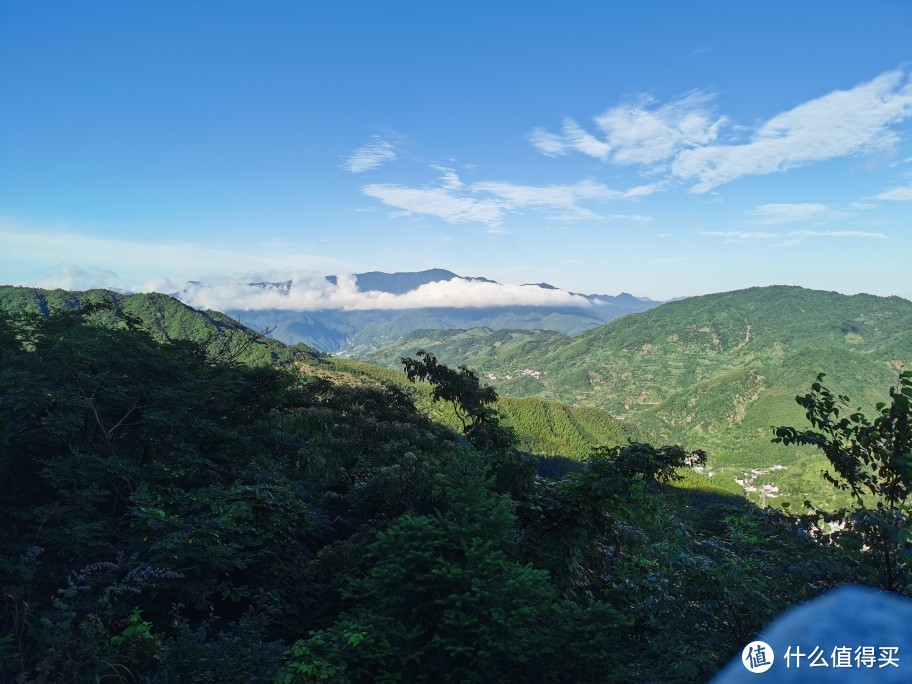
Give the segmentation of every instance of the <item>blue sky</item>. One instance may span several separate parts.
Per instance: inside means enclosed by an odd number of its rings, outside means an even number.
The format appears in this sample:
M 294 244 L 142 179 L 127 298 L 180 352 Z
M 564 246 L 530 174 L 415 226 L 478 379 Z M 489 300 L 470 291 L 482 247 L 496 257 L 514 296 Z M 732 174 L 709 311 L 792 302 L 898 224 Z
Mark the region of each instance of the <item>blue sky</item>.
M 570 291 L 668 298 L 777 283 L 912 298 L 912 40 L 912 2 L 747 2 L 528 3 L 70 2 L 0 0 L 0 282 L 28 285 L 176 290 L 187 280 L 235 281 L 293 276 L 303 284 L 322 274 L 443 268 L 515 284 L 545 281 Z

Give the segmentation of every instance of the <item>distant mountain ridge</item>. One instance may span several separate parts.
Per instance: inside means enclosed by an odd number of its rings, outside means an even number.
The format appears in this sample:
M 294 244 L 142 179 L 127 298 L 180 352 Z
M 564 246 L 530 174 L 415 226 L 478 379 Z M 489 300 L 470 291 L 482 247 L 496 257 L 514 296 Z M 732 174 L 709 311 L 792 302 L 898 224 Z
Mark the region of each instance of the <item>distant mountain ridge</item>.
M 418 329 L 462 329 L 476 327 L 488 327 L 494 329 L 546 329 L 573 336 L 627 314 L 646 310 L 662 303 L 623 292 L 617 295 L 566 293 L 589 300 L 590 306 L 556 305 L 523 305 L 479 307 L 427 307 L 387 310 L 381 309 L 355 310 L 328 309 L 311 311 L 296 311 L 281 309 L 243 310 L 226 307 L 226 313 L 257 329 L 270 329 L 273 337 L 287 343 L 303 342 L 325 352 L 356 356 L 389 344 Z M 396 295 L 405 295 L 431 283 L 456 280 L 498 285 L 497 281 L 478 276 L 464 277 L 445 269 L 434 268 L 422 271 L 389 273 L 374 271 L 354 275 L 359 292 L 381 292 Z M 255 286 L 288 294 L 293 281 L 249 283 Z M 532 283 L 522 286 L 554 291 L 561 290 L 547 283 Z M 339 276 L 332 275 L 324 277 L 331 285 L 339 285 Z

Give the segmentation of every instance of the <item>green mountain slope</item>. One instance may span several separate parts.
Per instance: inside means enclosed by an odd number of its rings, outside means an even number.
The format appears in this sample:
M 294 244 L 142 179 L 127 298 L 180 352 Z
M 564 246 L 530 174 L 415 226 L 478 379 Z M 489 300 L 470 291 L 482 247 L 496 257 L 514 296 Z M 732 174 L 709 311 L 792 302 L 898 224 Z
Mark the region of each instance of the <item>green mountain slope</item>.
M 54 311 L 79 309 L 83 304 L 109 301 L 125 313 L 139 318 L 147 331 L 159 342 L 184 339 L 206 343 L 211 353 L 224 357 L 257 364 L 284 364 L 306 360 L 319 356 L 321 352 L 302 344 L 288 346 L 278 341 L 257 336 L 256 332 L 220 312 L 196 310 L 167 295 L 155 293 L 126 295 L 99 289 L 80 292 L 9 286 L 0 286 L 0 310 L 15 312 L 28 312 L 46 315 Z
M 848 394 L 857 405 L 867 409 L 885 396 L 885 389 L 895 382 L 899 368 L 912 365 L 912 302 L 897 297 L 849 296 L 795 287 L 775 286 L 695 297 L 622 318 L 573 338 L 513 334 L 512 344 L 485 330 L 416 333 L 378 353 L 366 355 L 364 360 L 388 366 L 424 347 L 447 364 L 468 363 L 506 395 L 539 397 L 574 404 L 599 407 L 618 417 L 635 419 L 664 438 L 709 450 L 716 473 L 730 482 L 744 470 L 784 465 L 789 469 L 759 477 L 754 484 L 771 483 L 796 499 L 809 494 L 829 496 L 828 487 L 819 485 L 820 458 L 815 452 L 784 449 L 770 444 L 772 424 L 803 424 L 803 412 L 793 400 L 796 394 L 805 392 L 818 371 L 826 371 L 831 389 Z

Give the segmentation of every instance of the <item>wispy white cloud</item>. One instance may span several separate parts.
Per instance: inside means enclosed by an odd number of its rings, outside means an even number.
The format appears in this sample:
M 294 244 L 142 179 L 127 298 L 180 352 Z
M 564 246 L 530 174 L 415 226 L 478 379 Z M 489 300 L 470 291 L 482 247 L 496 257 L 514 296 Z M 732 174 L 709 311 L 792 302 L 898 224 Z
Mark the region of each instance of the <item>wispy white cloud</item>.
M 472 192 L 472 188 L 466 188 L 456 172 L 446 167 L 433 166 L 441 175 L 439 182 L 436 186 L 424 187 L 413 187 L 396 184 L 372 184 L 362 187 L 363 193 L 399 210 L 396 214 L 402 216 L 430 216 L 439 218 L 451 224 L 470 223 L 478 223 L 484 225 L 492 232 L 500 232 L 504 213 L 507 208 L 506 203 L 490 196 L 479 196 Z
M 757 129 L 748 142 L 741 144 L 710 144 L 682 150 L 673 162 L 672 171 L 677 178 L 696 182 L 691 191 L 702 193 L 744 176 L 768 174 L 824 160 L 892 148 L 899 140 L 891 126 L 912 116 L 912 83 L 903 71 L 891 71 L 849 90 L 833 92 L 795 107 L 772 118 Z
M 839 90 L 805 102 L 754 127 L 731 125 L 727 117 L 714 112 L 714 94 L 698 90 L 662 104 L 650 96 L 642 96 L 632 103 L 610 108 L 594 118 L 595 132 L 587 131 L 573 119 L 565 118 L 558 134 L 538 127 L 529 134 L 530 143 L 545 155 L 558 156 L 578 152 L 607 163 L 643 166 L 646 170 L 690 183 L 692 192 L 703 193 L 745 176 L 768 174 L 830 159 L 894 149 L 900 139 L 894 127 L 912 116 L 912 82 L 905 70 L 893 70 L 848 90 Z
M 912 186 L 907 186 L 905 187 L 895 187 L 874 196 L 869 199 L 893 201 L 912 201 Z
M 893 161 L 887 165 L 891 168 L 907 164 L 912 163 L 912 157 L 906 157 L 906 158 Z
M 808 239 L 833 238 L 850 238 L 884 240 L 889 239 L 886 234 L 879 232 L 844 230 L 821 231 L 806 230 L 778 232 L 756 231 L 701 231 L 700 236 L 722 238 L 725 243 L 751 243 L 763 241 L 782 240 L 777 246 L 793 246 L 799 244 Z
M 647 215 L 635 214 L 609 214 L 606 218 L 613 220 L 618 220 L 638 222 L 648 222 L 653 220 L 653 217 Z
M 533 145 L 543 153 L 549 156 L 558 156 L 563 155 L 570 151 L 577 151 L 587 155 L 604 161 L 608 158 L 613 147 L 608 143 L 600 140 L 580 127 L 573 119 L 565 118 L 562 125 L 562 129 L 560 134 L 551 133 L 541 128 L 537 128 L 530 133 L 529 138 Z
M 767 240 L 782 236 L 779 233 L 747 231 L 701 231 L 700 235 L 708 237 L 716 237 L 723 238 L 725 242 L 752 242 L 760 240 Z
M 633 103 L 610 108 L 595 118 L 595 124 L 602 136 L 598 138 L 584 129 L 571 118 L 564 119 L 560 134 L 550 133 L 542 128 L 536 128 L 528 138 L 538 150 L 549 156 L 565 155 L 569 152 L 579 152 L 603 161 L 610 161 L 616 164 L 652 164 L 669 159 L 681 150 L 698 145 L 704 145 L 716 139 L 726 118 L 715 116 L 710 105 L 714 96 L 706 92 L 694 92 L 661 105 L 652 96 L 642 95 Z
M 667 187 L 667 183 L 664 181 L 660 181 L 633 187 L 623 192 L 623 197 L 626 199 L 635 199 L 647 196 L 663 190 Z
M 341 164 L 342 168 L 353 173 L 362 173 L 377 168 L 386 162 L 396 160 L 397 156 L 393 142 L 378 136 L 373 136 L 368 144 L 355 149 Z
M 879 232 L 844 230 L 836 230 L 834 231 L 795 231 L 789 235 L 800 238 L 830 237 L 841 238 L 857 238 L 883 240 L 889 239 L 885 233 Z
M 713 115 L 708 107 L 714 96 L 705 92 L 695 92 L 656 107 L 654 98 L 642 98 L 640 102 L 634 105 L 610 109 L 595 119 L 597 125 L 604 133 L 608 141 L 615 149 L 613 162 L 625 164 L 648 164 L 668 159 L 683 149 L 710 143 L 717 138 L 721 126 L 727 119 Z
M 585 219 L 594 220 L 613 218 L 632 219 L 629 215 L 616 214 L 603 216 L 582 203 L 604 203 L 615 200 L 634 199 L 656 192 L 661 186 L 657 184 L 642 185 L 625 190 L 616 190 L 596 181 L 586 180 L 572 184 L 526 185 L 502 181 L 483 181 L 466 185 L 451 168 L 433 167 L 443 175 L 437 185 L 428 187 L 412 187 L 395 184 L 368 184 L 361 189 L 363 193 L 399 210 L 399 215 L 414 215 L 433 216 L 453 224 L 471 222 L 483 224 L 492 232 L 501 232 L 504 218 L 508 212 L 543 211 L 551 218 L 568 221 Z M 650 220 L 646 216 L 636 215 L 633 220 Z
M 621 164 L 652 164 L 669 159 L 684 149 L 709 143 L 716 139 L 725 119 L 714 115 L 710 106 L 714 96 L 706 92 L 693 92 L 661 105 L 652 96 L 642 95 L 633 103 L 610 108 L 594 119 L 602 138 L 587 132 L 571 118 L 564 119 L 560 135 L 551 133 L 541 128 L 536 129 L 528 136 L 533 145 L 546 155 L 557 156 L 576 151 L 601 160 Z
M 573 184 L 525 185 L 501 181 L 478 182 L 471 186 L 474 192 L 487 194 L 495 198 L 507 210 L 520 211 L 526 209 L 540 209 L 550 211 L 552 217 L 565 220 L 607 218 L 587 207 L 581 206 L 582 202 L 604 203 L 616 200 L 639 198 L 656 191 L 657 185 L 639 186 L 623 191 L 617 190 L 595 181 L 585 180 Z
M 513 207 L 536 207 L 574 206 L 579 201 L 590 200 L 602 202 L 622 198 L 624 193 L 594 181 L 587 180 L 572 184 L 556 184 L 541 186 L 525 185 L 502 181 L 477 182 L 472 186 L 474 190 L 498 197 Z
M 490 230 L 496 232 L 501 230 L 504 208 L 503 204 L 491 199 L 477 199 L 466 193 L 461 193 L 445 183 L 439 187 L 419 188 L 393 184 L 370 184 L 362 188 L 363 193 L 399 210 L 398 215 L 406 216 L 419 215 L 436 217 L 452 224 L 471 222 L 483 224 Z
M 759 206 L 750 213 L 754 218 L 749 222 L 764 225 L 768 225 L 804 221 L 822 221 L 840 215 L 840 213 L 823 204 L 811 203 L 773 203 Z
M 464 184 L 455 171 L 451 168 L 439 166 L 431 166 L 433 168 L 441 173 L 440 181 L 443 188 L 454 190 L 461 189 L 464 185 Z

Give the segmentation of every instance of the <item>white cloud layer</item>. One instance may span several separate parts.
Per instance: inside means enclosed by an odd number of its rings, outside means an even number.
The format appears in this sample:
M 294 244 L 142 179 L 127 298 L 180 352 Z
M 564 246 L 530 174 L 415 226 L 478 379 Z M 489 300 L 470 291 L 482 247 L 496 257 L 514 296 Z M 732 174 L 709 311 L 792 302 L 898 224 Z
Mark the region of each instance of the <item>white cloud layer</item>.
M 537 127 L 529 136 L 531 143 L 545 155 L 556 156 L 576 152 L 613 164 L 639 164 L 654 172 L 691 183 L 692 192 L 703 193 L 744 176 L 767 174 L 830 159 L 894 149 L 900 139 L 893 127 L 912 116 L 912 81 L 904 70 L 888 71 L 849 90 L 838 90 L 801 104 L 753 128 L 729 126 L 727 139 L 723 139 L 729 119 L 715 113 L 712 106 L 714 95 L 704 92 L 694 92 L 664 104 L 644 96 L 634 103 L 611 108 L 593 119 L 598 133 L 589 133 L 570 117 L 564 120 L 559 134 Z M 906 199 L 904 188 L 885 193 L 879 199 Z
M 86 289 L 97 287 L 118 287 L 135 291 L 173 291 L 178 288 L 173 284 L 215 273 L 242 273 L 254 269 L 276 269 L 289 270 L 305 268 L 331 273 L 350 269 L 350 265 L 340 260 L 309 254 L 297 245 L 253 244 L 245 251 L 215 245 L 184 242 L 158 243 L 92 236 L 67 228 L 43 228 L 23 225 L 0 219 L 0 270 L 4 284 L 36 285 L 49 288 Z
M 68 262 L 62 262 L 59 266 L 59 271 L 39 281 L 37 285 L 42 288 L 53 289 L 83 290 L 90 289 L 113 289 L 118 288 L 117 273 L 110 269 L 95 267 L 84 268 Z
M 369 143 L 354 150 L 341 165 L 343 169 L 353 173 L 362 173 L 376 168 L 389 161 L 395 161 L 397 157 L 394 146 L 390 141 L 374 135 Z
M 290 288 L 266 288 L 249 285 L 250 280 L 243 282 L 224 280 L 204 285 L 188 285 L 179 294 L 179 298 L 187 304 L 198 308 L 248 310 L 275 309 L 301 311 L 340 309 L 349 311 L 362 310 L 402 310 L 418 308 L 474 308 L 504 306 L 592 306 L 590 299 L 561 290 L 553 290 L 530 285 L 516 285 L 458 279 L 428 283 L 402 295 L 376 291 L 361 292 L 357 286 L 357 279 L 350 275 L 339 275 L 336 286 L 318 275 L 299 273 L 292 276 Z
M 0 220 L 0 270 L 5 284 L 80 290 L 102 288 L 146 292 L 178 293 L 181 301 L 198 308 L 251 310 L 268 308 L 299 311 L 334 309 L 357 310 L 447 307 L 466 308 L 501 306 L 591 306 L 586 297 L 530 285 L 516 285 L 459 279 L 429 283 L 401 296 L 377 291 L 360 292 L 354 275 L 340 275 L 335 286 L 324 278 L 325 273 L 345 273 L 350 266 L 339 261 L 306 254 L 291 245 L 262 244 L 263 250 L 242 252 L 189 243 L 160 244 L 95 237 L 70 231 L 35 229 Z M 250 283 L 291 281 L 291 288 L 259 287 Z M 210 275 L 218 273 L 245 274 L 234 277 Z

